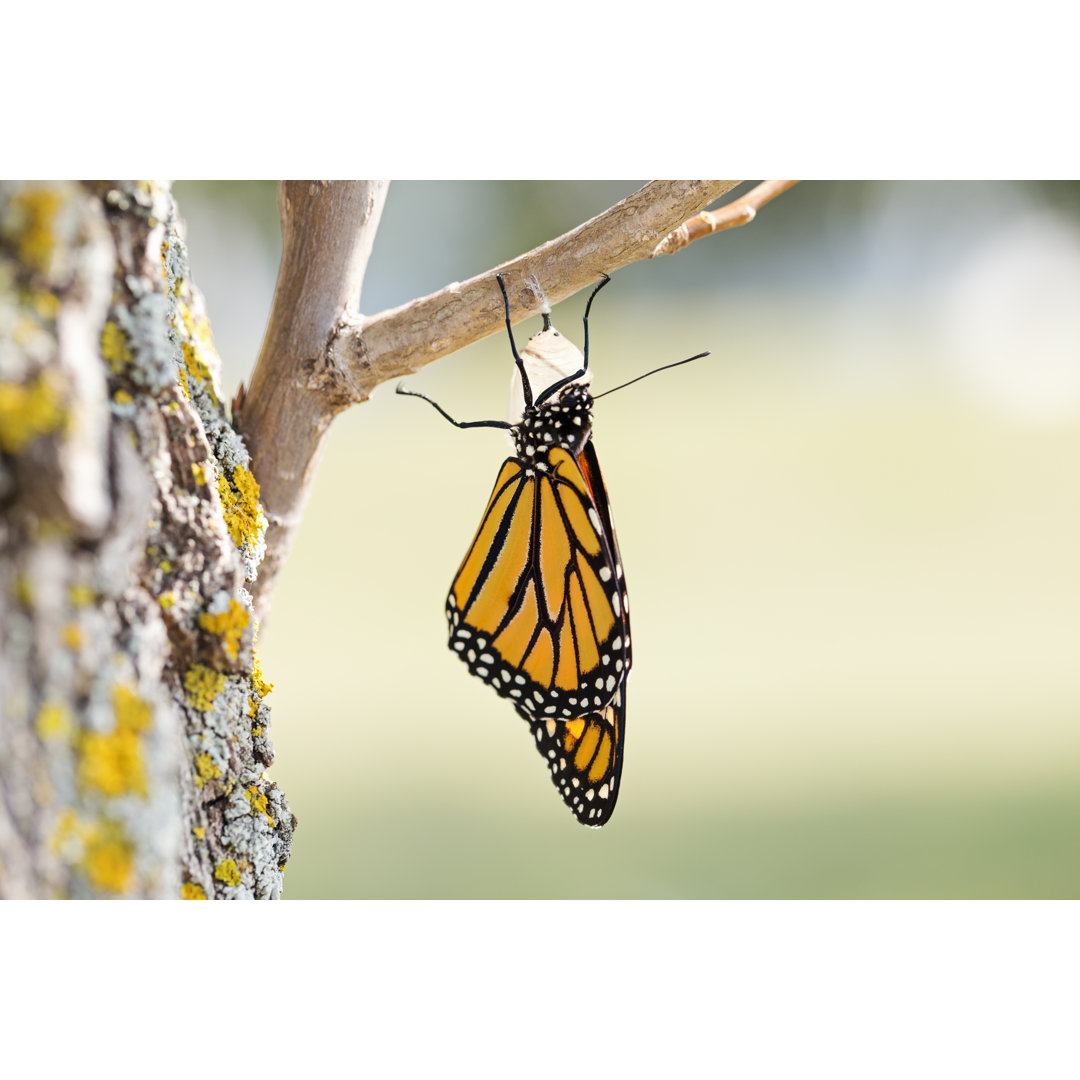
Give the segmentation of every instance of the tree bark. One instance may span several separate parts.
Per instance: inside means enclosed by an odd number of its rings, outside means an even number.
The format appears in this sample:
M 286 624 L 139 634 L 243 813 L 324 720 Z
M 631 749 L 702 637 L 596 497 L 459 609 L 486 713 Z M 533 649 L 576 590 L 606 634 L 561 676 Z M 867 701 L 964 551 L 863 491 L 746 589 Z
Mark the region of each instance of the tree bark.
M 0 897 L 273 897 L 279 895 L 295 822 L 283 794 L 262 773 L 272 761 L 267 694 L 253 651 L 256 625 L 248 588 L 263 554 L 265 525 L 247 451 L 227 420 L 218 385 L 218 365 L 201 297 L 191 282 L 181 224 L 168 188 L 149 184 L 4 184 L 0 189 Z

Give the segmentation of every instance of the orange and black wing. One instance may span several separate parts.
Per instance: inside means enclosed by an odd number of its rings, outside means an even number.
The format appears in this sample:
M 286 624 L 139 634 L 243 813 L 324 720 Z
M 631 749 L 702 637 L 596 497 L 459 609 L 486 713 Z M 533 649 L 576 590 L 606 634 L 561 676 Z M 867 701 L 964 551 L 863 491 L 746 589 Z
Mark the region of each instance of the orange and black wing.
M 602 826 L 610 819 L 618 796 L 625 741 L 626 689 L 624 679 L 610 705 L 572 720 L 545 719 L 527 715 L 519 708 L 519 712 L 528 723 L 538 751 L 547 764 L 554 785 L 579 822 L 592 827 Z
M 597 510 L 605 540 L 612 555 L 615 569 L 615 578 L 621 593 L 621 607 L 624 626 L 625 666 L 628 673 L 631 663 L 631 655 L 628 593 L 622 560 L 615 531 L 606 487 L 604 483 L 593 441 L 589 438 L 577 459 L 578 466 L 585 480 Z
M 573 719 L 607 708 L 623 681 L 630 661 L 624 590 L 619 565 L 604 520 L 579 461 L 563 448 L 555 447 L 547 450 L 541 470 L 512 457 L 504 462 L 476 536 L 455 577 L 446 602 L 451 645 L 473 673 L 513 702 L 526 717 Z

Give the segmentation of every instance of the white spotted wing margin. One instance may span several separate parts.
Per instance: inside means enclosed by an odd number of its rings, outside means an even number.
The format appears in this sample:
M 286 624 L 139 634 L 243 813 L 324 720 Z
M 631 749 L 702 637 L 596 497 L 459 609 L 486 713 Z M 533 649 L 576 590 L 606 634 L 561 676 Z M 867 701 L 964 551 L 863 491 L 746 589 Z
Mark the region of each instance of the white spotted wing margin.
M 580 823 L 590 827 L 601 827 L 611 819 L 619 792 L 625 743 L 626 685 L 625 679 L 607 707 L 570 721 L 536 718 L 518 709 L 519 714 L 528 723 L 534 743 L 547 766 L 553 783 L 565 803 Z
M 621 593 L 621 605 L 624 633 L 625 672 L 622 680 L 624 685 L 632 663 L 628 591 L 622 560 L 605 485 L 592 439 L 589 439 L 576 460 L 588 487 L 600 519 L 603 536 L 615 567 L 617 587 Z

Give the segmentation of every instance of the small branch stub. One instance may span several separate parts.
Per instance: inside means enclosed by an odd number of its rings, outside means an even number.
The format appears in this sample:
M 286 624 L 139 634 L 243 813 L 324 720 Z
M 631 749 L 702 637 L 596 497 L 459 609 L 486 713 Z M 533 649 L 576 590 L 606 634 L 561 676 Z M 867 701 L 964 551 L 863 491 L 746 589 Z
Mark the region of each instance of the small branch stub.
M 747 194 L 729 204 L 712 211 L 706 210 L 685 222 L 663 239 L 652 251 L 650 258 L 677 252 L 693 241 L 717 232 L 747 224 L 755 218 L 758 209 L 796 184 L 797 180 L 771 180 L 762 182 Z

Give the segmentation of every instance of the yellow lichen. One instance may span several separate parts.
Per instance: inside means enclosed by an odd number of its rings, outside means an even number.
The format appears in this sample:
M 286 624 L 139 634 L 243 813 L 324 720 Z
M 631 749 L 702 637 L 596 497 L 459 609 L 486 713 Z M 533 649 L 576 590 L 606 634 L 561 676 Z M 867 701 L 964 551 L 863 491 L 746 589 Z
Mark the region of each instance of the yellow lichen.
M 183 900 L 206 900 L 207 896 L 202 886 L 192 882 L 186 882 L 182 885 L 180 897 Z
M 213 708 L 214 701 L 225 685 L 226 676 L 202 664 L 194 664 L 186 673 L 184 682 L 188 703 L 203 713 Z
M 193 827 L 192 831 L 196 838 L 200 839 L 204 839 L 206 830 L 205 827 Z
M 229 608 L 226 612 L 216 613 L 203 612 L 198 616 L 199 627 L 221 638 L 225 652 L 235 660 L 238 656 L 239 646 L 243 633 L 250 621 L 250 613 L 234 600 L 230 600 Z
M 101 890 L 121 894 L 128 892 L 133 884 L 134 872 L 134 846 L 124 835 L 120 826 L 110 824 L 94 831 L 88 839 L 82 866 L 91 883 Z
M 263 736 L 264 730 L 261 726 L 257 725 L 252 727 L 252 735 L 256 737 Z
M 146 779 L 137 736 L 131 731 L 118 730 L 108 734 L 90 732 L 84 733 L 80 742 L 81 753 L 78 771 L 79 782 L 85 788 L 95 788 L 112 798 L 132 791 L 142 795 L 147 795 Z
M 177 302 L 176 310 L 181 326 L 181 347 L 187 376 L 204 386 L 214 402 L 218 400 L 214 389 L 212 373 L 208 361 L 217 359 L 216 350 L 214 346 L 209 321 L 205 316 L 196 318 L 187 303 L 181 300 Z M 190 389 L 190 383 L 184 378 L 185 389 Z
M 118 373 L 133 360 L 133 355 L 127 344 L 128 338 L 124 330 L 114 320 L 107 320 L 103 328 L 100 339 L 100 346 L 102 358 L 106 361 L 111 371 Z
M 44 702 L 39 710 L 35 722 L 35 729 L 40 739 L 69 739 L 75 729 L 67 706 L 59 702 Z
M 222 774 L 209 753 L 202 753 L 195 758 L 195 765 L 197 772 L 195 779 L 196 787 L 201 790 L 204 786 L 206 781 L 219 778 Z
M 134 400 L 131 394 L 127 391 L 123 389 L 119 389 L 114 393 L 113 398 L 114 402 L 121 405 L 126 405 L 131 404 Z
M 114 687 L 112 697 L 114 712 L 119 727 L 139 733 L 144 732 L 150 728 L 153 716 L 153 707 L 141 698 L 131 687 L 123 683 L 117 683 Z
M 233 471 L 232 487 L 220 473 L 217 478 L 217 487 L 222 503 L 226 525 L 235 544 L 240 548 L 246 543 L 252 546 L 257 542 L 264 521 L 263 512 L 259 503 L 260 486 L 250 471 L 241 465 Z
M 211 371 L 207 364 L 200 356 L 195 345 L 186 341 L 181 343 L 182 353 L 187 374 L 198 382 L 204 384 L 215 401 L 217 400 L 213 388 Z
M 18 453 L 38 437 L 64 427 L 68 416 L 62 403 L 60 394 L 48 374 L 44 374 L 26 385 L 7 382 L 0 383 L 0 450 L 10 453 Z
M 252 687 L 260 698 L 266 697 L 274 688 L 274 684 L 268 682 L 264 679 L 259 658 L 253 652 Z
M 54 293 L 39 289 L 34 289 L 29 292 L 28 300 L 29 304 L 40 318 L 49 322 L 55 321 L 60 309 L 60 300 Z
M 178 370 L 179 383 L 185 399 L 190 400 L 191 395 L 187 380 L 185 368 L 181 367 Z
M 33 586 L 29 578 L 25 575 L 20 573 L 16 576 L 14 590 L 16 599 L 21 606 L 30 610 L 33 606 L 34 597 Z
M 167 559 L 161 561 L 159 565 L 161 570 L 166 574 L 171 573 L 172 569 L 173 569 L 171 561 Z
M 131 890 L 135 877 L 135 858 L 134 845 L 127 835 L 122 824 L 108 819 L 83 820 L 72 810 L 68 809 L 61 814 L 49 837 L 48 846 L 69 865 L 78 867 L 98 890 L 114 894 L 124 894 Z
M 207 475 L 206 466 L 200 463 L 193 463 L 191 465 L 192 473 L 197 485 L 202 486 L 207 484 Z
M 68 595 L 71 602 L 76 608 L 81 608 L 93 603 L 95 596 L 95 592 L 90 586 L 80 583 L 73 583 L 68 590 Z
M 19 258 L 32 268 L 48 272 L 55 246 L 54 219 L 63 202 L 63 194 L 56 187 L 32 186 L 17 193 L 12 200 L 12 206 L 23 218 L 17 240 Z
M 71 650 L 76 651 L 81 648 L 82 642 L 82 634 L 80 628 L 76 622 L 70 622 L 65 624 L 61 631 L 61 640 L 63 644 Z
M 238 886 L 241 882 L 241 877 L 235 861 L 231 859 L 225 859 L 216 866 L 214 876 L 217 880 L 221 881 L 228 886 Z
M 79 839 L 81 835 L 81 826 L 78 818 L 74 810 L 68 808 L 61 813 L 49 834 L 47 840 L 48 849 L 54 854 L 64 856 L 66 851 L 71 852 L 73 839 Z
M 247 788 L 246 795 L 252 807 L 252 815 L 258 812 L 265 816 L 271 827 L 275 827 L 275 823 L 267 811 L 268 799 L 266 795 L 259 792 L 256 786 L 252 785 Z
M 140 737 L 152 724 L 153 708 L 128 685 L 118 682 L 113 688 L 112 701 L 116 724 L 112 732 L 105 733 L 90 731 L 84 732 L 79 741 L 78 781 L 84 789 L 96 789 L 111 798 L 130 793 L 147 796 L 147 782 Z
M 158 602 L 162 609 L 167 610 L 173 606 L 177 600 L 177 596 L 175 590 L 170 590 L 161 594 L 158 598 Z

